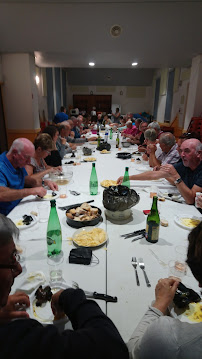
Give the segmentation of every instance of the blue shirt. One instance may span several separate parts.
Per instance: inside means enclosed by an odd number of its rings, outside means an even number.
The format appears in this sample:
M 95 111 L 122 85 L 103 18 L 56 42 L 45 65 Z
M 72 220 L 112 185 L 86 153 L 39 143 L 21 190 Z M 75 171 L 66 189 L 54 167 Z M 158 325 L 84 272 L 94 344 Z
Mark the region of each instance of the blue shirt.
M 188 167 L 183 166 L 183 162 L 179 162 L 175 164 L 174 163 L 174 167 L 179 174 L 186 186 L 191 189 L 194 185 L 196 185 L 200 187 L 202 187 L 202 161 L 197 168 L 193 171 Z
M 78 138 L 80 138 L 81 137 L 80 132 L 77 126 L 72 129 L 72 130 L 75 134 L 75 139 Z
M 5 152 L 0 155 L 0 187 L 7 187 L 13 189 L 23 189 L 24 187 L 25 178 L 27 175 L 25 168 L 19 168 L 15 169 L 7 158 L 6 156 L 6 152 Z M 14 201 L 2 202 L 0 200 L 0 213 L 7 215 L 20 201 L 20 199 Z
M 58 113 L 57 113 L 54 118 L 53 122 L 56 124 L 60 123 L 64 121 L 67 121 L 68 119 L 68 115 L 66 113 L 62 112 Z

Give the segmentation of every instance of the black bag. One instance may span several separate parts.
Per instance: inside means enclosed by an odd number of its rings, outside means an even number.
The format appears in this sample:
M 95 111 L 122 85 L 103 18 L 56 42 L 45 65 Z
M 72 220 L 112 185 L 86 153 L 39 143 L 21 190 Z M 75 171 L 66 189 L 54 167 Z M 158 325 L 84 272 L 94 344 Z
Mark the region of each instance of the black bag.
M 88 248 L 75 248 L 77 249 L 72 249 L 70 252 L 69 259 L 69 263 L 81 264 L 88 265 L 91 263 L 92 254 L 92 250 Z

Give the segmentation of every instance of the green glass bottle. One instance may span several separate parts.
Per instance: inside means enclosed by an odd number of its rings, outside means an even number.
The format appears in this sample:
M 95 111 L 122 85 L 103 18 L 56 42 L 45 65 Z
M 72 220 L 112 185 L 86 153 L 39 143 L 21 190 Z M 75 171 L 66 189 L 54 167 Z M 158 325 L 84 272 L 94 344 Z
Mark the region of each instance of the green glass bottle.
M 117 133 L 116 144 L 116 148 L 119 148 L 119 141 L 120 143 L 119 136 L 119 130 Z
M 97 147 L 99 148 L 101 141 L 100 133 L 97 138 L 98 146 Z
M 153 201 L 150 213 L 147 217 L 146 228 L 146 232 L 145 236 L 146 240 L 152 243 L 156 243 L 158 241 L 159 237 L 159 233 L 160 219 L 157 206 L 157 196 L 153 196 Z
M 97 175 L 95 167 L 95 163 L 92 163 L 92 169 L 90 179 L 90 195 L 97 195 L 98 191 L 98 182 Z
M 62 242 L 62 236 L 61 227 L 56 208 L 56 203 L 55 199 L 50 201 L 51 208 L 48 222 L 47 231 L 47 239 L 48 255 L 49 257 L 55 255 L 59 254 L 61 252 Z
M 114 138 L 113 137 L 113 131 L 111 127 L 110 132 L 110 139 Z
M 122 185 L 127 186 L 129 189 L 130 187 L 129 172 L 129 167 L 126 167 L 125 170 L 125 172 L 123 180 Z

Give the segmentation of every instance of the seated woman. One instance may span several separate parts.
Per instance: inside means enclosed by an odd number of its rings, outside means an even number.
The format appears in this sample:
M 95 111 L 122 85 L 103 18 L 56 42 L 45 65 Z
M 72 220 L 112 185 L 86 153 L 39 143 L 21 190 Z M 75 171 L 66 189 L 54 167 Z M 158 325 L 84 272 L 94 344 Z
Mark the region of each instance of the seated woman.
M 135 330 L 128 343 L 129 354 L 132 359 L 138 358 L 145 359 L 153 358 L 176 359 L 197 359 L 202 357 L 202 348 L 201 344 L 202 338 L 202 323 L 196 323 L 194 324 L 182 322 L 179 320 L 166 315 L 167 309 L 172 302 L 179 283 L 176 279 L 170 278 L 158 280 L 155 291 L 156 299 L 149 308 Z M 202 287 L 202 221 L 197 227 L 192 230 L 188 236 L 188 242 L 187 263 L 191 270 L 195 278 L 199 283 L 199 287 Z
M 30 164 L 25 166 L 25 168 L 29 176 L 35 175 L 35 179 L 37 173 L 39 178 L 43 178 L 44 176 L 45 175 L 51 172 L 58 171 L 56 170 L 60 171 L 63 169 L 59 166 L 55 167 L 48 166 L 45 161 L 44 159 L 50 154 L 53 148 L 53 142 L 50 136 L 51 135 L 45 134 L 47 133 L 43 133 L 38 135 L 36 139 L 34 141 L 35 151 L 35 155 L 31 159 Z
M 61 161 L 62 158 L 56 146 L 56 143 L 58 139 L 59 133 L 58 129 L 57 127 L 53 125 L 50 125 L 44 128 L 43 133 L 49 134 L 52 140 L 52 142 L 53 148 L 49 155 L 45 158 L 45 161 L 48 166 L 55 167 L 61 166 L 62 162 Z

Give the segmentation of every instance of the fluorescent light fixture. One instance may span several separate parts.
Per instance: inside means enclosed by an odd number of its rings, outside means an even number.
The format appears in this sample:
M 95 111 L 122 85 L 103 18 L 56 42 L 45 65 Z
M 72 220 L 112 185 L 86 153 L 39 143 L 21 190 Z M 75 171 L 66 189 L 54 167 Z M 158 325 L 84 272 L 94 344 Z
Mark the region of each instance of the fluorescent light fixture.
M 137 66 L 139 64 L 137 62 L 133 62 L 132 65 L 133 66 Z
M 40 81 L 39 76 L 37 74 L 35 77 L 36 84 L 38 85 Z
M 94 66 L 96 64 L 93 62 L 89 62 L 89 66 Z

